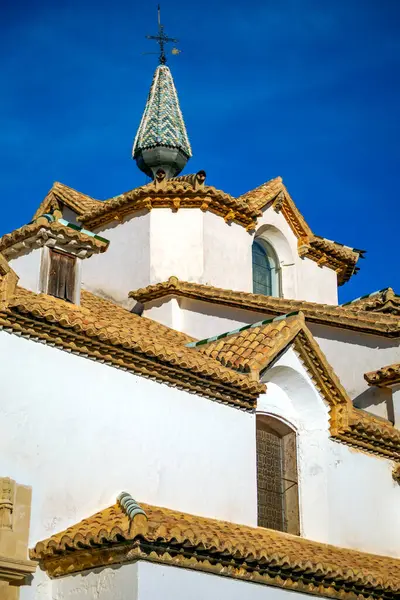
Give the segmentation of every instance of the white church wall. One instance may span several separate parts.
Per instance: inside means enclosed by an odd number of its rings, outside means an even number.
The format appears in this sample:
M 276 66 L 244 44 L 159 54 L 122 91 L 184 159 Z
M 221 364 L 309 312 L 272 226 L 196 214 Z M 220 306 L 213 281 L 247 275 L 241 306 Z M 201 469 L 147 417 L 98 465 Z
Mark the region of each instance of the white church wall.
M 400 556 L 400 513 L 397 508 L 400 504 L 400 487 L 392 478 L 393 463 L 388 460 L 355 450 L 329 438 L 328 408 L 313 385 L 305 369 L 293 350 L 289 349 L 266 373 L 263 380 L 267 381 L 267 392 L 259 398 L 257 412 L 278 417 L 290 424 L 297 431 L 300 516 L 301 536 L 336 545 L 384 555 Z
M 297 256 L 296 259 L 297 281 L 297 295 L 296 299 L 325 304 L 338 305 L 338 298 L 337 275 L 335 271 L 326 267 L 321 267 L 314 261 L 310 259 Z
M 32 579 L 24 585 L 19 588 L 20 593 L 19 600 L 55 600 L 57 597 L 52 594 L 52 590 L 53 580 L 49 577 L 45 571 L 38 567 L 35 572 Z
M 146 303 L 145 315 L 161 323 L 184 332 L 197 339 L 202 339 L 230 331 L 247 324 L 253 323 L 269 317 L 260 313 L 227 307 L 191 299 L 180 297 L 175 298 L 171 297 L 165 297 Z M 174 312 L 171 308 L 174 300 Z
M 392 392 L 384 388 L 369 387 L 363 376 L 366 372 L 375 370 L 385 365 L 400 362 L 400 345 L 398 340 L 310 323 L 308 321 L 308 326 L 316 338 L 322 350 L 354 403 L 358 407 L 390 421 L 395 421 L 395 408 Z M 166 325 L 184 332 L 196 339 L 202 339 L 237 329 L 247 324 L 258 322 L 273 316 L 269 314 L 233 308 L 192 299 L 168 297 L 146 304 L 145 315 Z
M 92 256 L 86 260 L 82 261 L 82 287 L 98 295 L 113 299 L 117 303 L 127 307 L 129 303 L 128 293 L 132 290 L 149 285 L 150 269 L 150 213 L 144 211 L 127 217 L 121 222 L 113 222 L 95 231 L 110 241 L 109 247 L 104 253 Z
M 146 284 L 157 283 L 167 280 L 170 276 L 174 275 L 180 279 L 190 281 L 201 281 L 204 269 L 203 226 L 203 211 L 193 209 L 181 209 L 175 212 L 168 208 L 161 208 L 150 211 L 150 246 L 151 262 L 150 277 Z
M 198 571 L 140 561 L 138 572 L 139 581 L 138 592 L 138 600 L 153 600 L 157 598 L 163 598 L 163 600 L 255 600 L 290 600 L 294 598 L 301 600 L 309 600 L 309 596 L 296 592 L 296 593 L 278 588 L 239 580 Z
M 394 421 L 395 425 L 400 429 L 400 384 L 396 385 L 391 388 L 393 405 Z
M 336 545 L 358 549 L 367 552 L 389 556 L 400 557 L 400 487 L 394 480 L 392 476 L 393 463 L 388 460 L 355 450 L 342 444 L 329 441 L 329 484 L 328 488 L 329 506 L 330 541 Z
M 40 291 L 40 272 L 41 266 L 42 248 L 38 248 L 33 250 L 29 250 L 26 254 L 22 254 L 15 258 L 9 260 L 10 267 L 15 271 L 19 278 L 18 285 L 36 293 Z
M 254 417 L 249 413 L 65 352 L 12 335 L 0 332 L 0 355 L 9 357 L 9 367 L 2 372 L 2 392 L 0 400 L 0 472 L 33 487 L 30 545 L 112 504 L 120 491 L 126 490 L 138 500 L 192 513 L 248 524 L 256 523 L 256 483 Z
M 21 588 L 21 600 L 154 600 L 160 598 L 164 600 L 221 600 L 226 599 L 237 600 L 289 600 L 295 596 L 294 592 L 275 587 L 240 580 L 199 571 L 154 563 L 140 560 L 136 562 L 90 570 L 47 581 L 43 587 Z M 296 592 L 295 597 L 299 600 L 309 599 L 308 595 Z
M 257 406 L 257 413 L 270 415 L 282 419 L 297 432 L 297 453 L 300 517 L 300 530 L 302 536 L 319 541 L 329 543 L 329 522 L 328 473 L 327 465 L 328 449 L 328 409 L 313 385 L 307 373 L 292 349 L 288 349 L 262 379 L 267 382 L 267 391 L 259 399 Z
M 271 206 L 263 211 L 263 215 L 258 220 L 256 235 L 266 227 L 270 227 L 271 235 L 270 243 L 275 249 L 280 260 L 279 251 L 282 246 L 279 242 L 275 232 L 278 231 L 286 240 L 294 259 L 294 275 L 290 268 L 286 251 L 284 258 L 282 268 L 283 292 L 284 298 L 304 300 L 329 304 L 338 304 L 337 285 L 337 277 L 335 271 L 325 267 L 319 267 L 313 260 L 306 258 L 300 258 L 298 254 L 298 241 L 282 213 L 277 213 Z M 268 228 L 265 232 L 265 239 L 268 239 Z
M 98 233 L 110 240 L 109 249 L 103 254 L 94 256 L 83 264 L 83 287 L 106 297 L 110 297 L 120 304 L 128 306 L 128 291 L 167 280 L 172 274 L 183 280 L 203 283 L 234 290 L 252 292 L 252 245 L 254 238 L 241 226 L 235 223 L 228 224 L 220 217 L 208 211 L 203 213 L 200 209 L 181 209 L 174 211 L 168 208 L 158 208 L 149 212 L 133 213 L 122 221 L 108 224 L 98 229 Z M 302 259 L 298 256 L 297 239 L 282 215 L 269 208 L 259 220 L 256 236 L 260 236 L 269 241 L 276 251 L 281 267 L 282 293 L 285 298 L 309 300 L 324 303 L 337 304 L 337 278 L 335 272 L 325 267 L 320 268 L 316 263 L 306 258 Z
M 235 223 L 227 224 L 224 219 L 210 212 L 204 212 L 204 274 L 200 282 L 222 288 L 252 292 L 252 256 L 251 249 L 253 238 L 243 227 Z
M 369 334 L 360 333 L 353 331 L 319 325 L 310 323 L 309 327 L 319 344 L 326 357 L 351 398 L 359 407 L 369 410 L 381 402 L 386 401 L 383 393 L 380 397 L 374 389 L 369 387 L 364 378 L 364 373 L 376 370 L 385 365 L 396 363 L 400 361 L 400 345 L 398 340 Z
M 51 599 L 74 600 L 139 600 L 138 589 L 139 585 L 139 563 L 130 563 L 122 566 L 118 565 L 109 567 L 85 571 L 57 579 L 54 579 L 51 583 L 52 594 Z M 161 595 L 164 599 L 165 597 L 161 586 L 157 594 L 154 599 Z M 37 600 L 50 600 L 46 596 L 42 597 L 39 593 Z

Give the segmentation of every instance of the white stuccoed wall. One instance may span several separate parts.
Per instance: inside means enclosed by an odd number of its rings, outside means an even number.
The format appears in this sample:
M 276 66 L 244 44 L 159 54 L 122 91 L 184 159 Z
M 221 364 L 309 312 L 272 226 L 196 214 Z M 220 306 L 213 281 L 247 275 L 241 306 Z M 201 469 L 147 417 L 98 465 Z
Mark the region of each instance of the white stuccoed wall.
M 400 428 L 400 385 L 396 385 L 391 388 L 392 396 L 393 408 L 394 416 L 394 420 L 397 427 Z
M 164 297 L 146 304 L 145 316 L 177 330 L 182 331 L 197 339 L 202 339 L 230 331 L 247 324 L 255 323 L 265 318 L 262 314 L 223 306 L 180 297 Z
M 332 366 L 353 401 L 363 403 L 363 393 L 366 402 L 370 396 L 372 402 L 374 390 L 370 388 L 364 378 L 364 373 L 376 370 L 385 365 L 396 363 L 400 362 L 400 345 L 398 339 L 384 337 L 314 324 L 309 324 L 309 328 L 317 340 L 328 361 Z
M 277 213 L 271 206 L 263 211 L 263 216 L 258 218 L 256 235 L 260 234 L 262 236 L 265 229 L 265 239 L 269 240 L 268 225 L 272 231 L 270 239 L 271 244 L 275 247 L 279 260 L 283 257 L 282 274 L 284 297 L 289 298 L 329 304 L 338 304 L 337 279 L 335 271 L 326 267 L 320 267 L 310 259 L 298 257 L 298 241 L 282 213 Z M 284 244 L 282 238 L 286 240 L 286 244 L 290 249 L 293 259 L 291 262 L 288 252 L 284 250 Z M 295 274 L 290 266 L 294 262 Z M 285 285 L 285 278 L 289 280 Z
M 267 383 L 267 393 L 260 397 L 258 404 L 258 412 L 280 417 L 297 430 L 299 493 L 301 524 L 301 533 L 304 537 L 336 545 L 384 555 L 400 556 L 400 510 L 400 488 L 392 477 L 393 462 L 348 447 L 329 438 L 328 408 L 314 387 L 301 362 L 292 350 L 288 350 L 264 376 Z
M 151 266 L 150 277 L 146 285 L 167 280 L 172 274 L 180 279 L 194 281 L 201 281 L 204 273 L 203 212 L 195 209 L 181 209 L 175 212 L 168 208 L 153 209 L 150 214 L 150 238 Z
M 110 240 L 109 248 L 104 254 L 93 256 L 83 264 L 83 287 L 100 295 L 110 298 L 127 307 L 129 291 L 165 280 L 174 275 L 183 280 L 197 282 L 240 291 L 252 292 L 252 244 L 255 237 L 236 223 L 226 224 L 224 219 L 210 212 L 203 212 L 199 209 L 181 209 L 174 211 L 168 208 L 157 208 L 149 212 L 133 213 L 122 221 L 106 225 L 98 229 L 97 233 Z M 282 291 L 284 297 L 308 300 L 325 303 L 337 304 L 337 280 L 335 272 L 325 267 L 321 268 L 308 258 L 301 259 L 298 255 L 297 240 L 282 214 L 278 214 L 271 208 L 265 211 L 259 222 L 256 234 L 268 240 L 276 250 L 282 269 Z
M 111 241 L 105 253 L 97 255 L 93 255 L 82 263 L 82 287 L 98 295 L 113 299 L 116 302 L 124 306 L 129 304 L 128 294 L 130 290 L 149 285 L 150 263 L 150 213 L 144 212 L 128 216 L 121 222 L 116 222 L 108 224 L 95 232 Z
M 275 587 L 252 583 L 217 575 L 143 561 L 117 566 L 83 572 L 49 581 L 46 588 L 39 589 L 35 600 L 193 600 L 262 600 L 289 600 L 295 598 L 299 600 L 309 600 L 309 595 L 292 592 Z M 26 587 L 22 592 L 21 600 L 31 600 L 26 595 Z
M 224 219 L 207 211 L 204 215 L 204 273 L 201 281 L 194 279 L 190 280 L 223 288 L 244 291 L 252 291 L 252 247 L 253 237 L 241 226 L 235 223 L 227 224 Z
M 140 563 L 132 563 L 121 566 L 116 565 L 112 567 L 108 567 L 84 572 L 50 581 L 51 589 L 51 593 L 50 597 L 40 593 L 37 600 L 139 600 L 139 582 L 142 578 L 142 574 L 139 575 Z M 157 595 L 151 599 L 154 600 L 160 596 L 164 597 L 161 585 Z
M 14 259 L 10 259 L 9 262 L 10 267 L 15 271 L 19 278 L 18 285 L 34 292 L 39 292 L 40 280 L 41 259 L 43 248 L 37 248 L 19 256 Z
M 256 525 L 255 416 L 179 390 L 40 344 L 2 332 L 0 336 L 0 356 L 8 356 L 11 367 L 2 373 L 2 393 L 0 405 L 0 472 L 33 487 L 31 545 L 113 503 L 120 490 L 127 490 L 138 500 L 192 513 L 250 525 Z M 298 431 L 299 457 L 299 484 L 302 534 L 309 538 L 384 554 L 398 553 L 400 488 L 391 480 L 391 462 L 352 450 L 328 439 L 328 410 L 293 351 L 289 349 L 267 374 L 269 385 L 266 394 L 259 398 L 258 410 L 285 419 Z M 342 497 L 352 498 L 352 511 L 343 531 L 339 519 L 342 508 Z M 383 514 L 377 515 L 375 500 L 378 481 L 385 508 Z M 24 364 L 24 380 L 20 376 L 20 364 Z M 351 476 L 352 469 L 358 471 L 357 479 Z M 337 475 L 340 464 L 343 477 Z
M 0 400 L 0 473 L 32 486 L 33 494 L 30 544 L 47 537 L 115 502 L 116 495 L 123 490 L 129 491 L 137 500 L 201 515 L 250 524 L 256 523 L 256 475 L 254 415 L 197 396 L 111 367 L 0 331 L 0 356 L 8 358 L 8 367 L 2 371 L 2 392 Z
M 391 390 L 369 387 L 364 378 L 364 373 L 378 369 L 385 365 L 400 362 L 400 345 L 399 340 L 321 325 L 307 322 L 308 326 L 312 332 L 332 367 L 351 398 L 357 406 L 386 419 L 393 420 L 395 411 Z M 166 297 L 146 304 L 145 315 L 166 325 L 190 335 L 197 339 L 203 339 L 229 331 L 232 331 L 244 325 L 267 319 L 273 315 L 232 308 L 185 298 Z
M 157 599 L 168 600 L 274 600 L 309 600 L 309 595 L 289 591 L 274 587 L 242 581 L 236 579 L 174 567 L 140 561 L 138 571 L 139 580 L 138 591 L 138 600 L 153 600 Z

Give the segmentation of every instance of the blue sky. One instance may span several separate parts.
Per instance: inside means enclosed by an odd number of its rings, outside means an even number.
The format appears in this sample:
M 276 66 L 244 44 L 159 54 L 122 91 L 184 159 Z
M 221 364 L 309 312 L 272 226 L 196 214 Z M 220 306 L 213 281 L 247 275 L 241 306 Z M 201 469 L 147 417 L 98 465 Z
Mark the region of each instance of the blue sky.
M 280 174 L 295 201 L 316 234 L 368 251 L 359 274 L 339 290 L 341 302 L 390 285 L 400 294 L 399 243 L 400 35 L 400 3 L 396 0 L 238 0 L 194 3 L 181 0 L 165 0 L 161 9 L 167 34 L 180 39 L 181 54 L 168 60 L 175 80 L 194 155 L 186 171 L 207 170 L 207 182 L 236 196 Z M 129 156 L 158 57 L 140 54 L 158 48 L 143 35 L 156 32 L 156 3 L 120 0 L 115 2 L 93 1 L 4 0 L 0 28 L 0 185 L 2 208 L 0 235 L 27 222 L 56 179 L 101 200 L 143 184 L 145 180 Z

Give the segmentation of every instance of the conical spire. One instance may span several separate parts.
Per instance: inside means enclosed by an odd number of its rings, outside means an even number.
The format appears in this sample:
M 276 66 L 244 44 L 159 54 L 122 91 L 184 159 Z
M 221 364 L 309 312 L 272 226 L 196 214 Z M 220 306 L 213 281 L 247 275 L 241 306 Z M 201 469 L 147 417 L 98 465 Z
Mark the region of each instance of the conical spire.
M 140 169 L 153 178 L 158 170 L 162 169 L 168 178 L 178 175 L 184 167 L 192 153 L 175 86 L 170 70 L 165 64 L 160 64 L 156 69 L 140 125 L 134 142 L 132 155 Z

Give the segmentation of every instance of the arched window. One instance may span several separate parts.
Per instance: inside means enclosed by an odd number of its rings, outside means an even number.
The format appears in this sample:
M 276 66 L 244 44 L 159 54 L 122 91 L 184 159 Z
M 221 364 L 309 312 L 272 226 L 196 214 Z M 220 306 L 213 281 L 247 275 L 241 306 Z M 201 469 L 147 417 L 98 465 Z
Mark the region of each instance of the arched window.
M 259 414 L 256 418 L 257 475 L 258 513 L 258 526 L 265 527 L 298 535 L 300 533 L 299 518 L 296 437 L 296 433 L 287 425 L 275 418 Z
M 253 293 L 262 294 L 272 296 L 280 296 L 280 269 L 278 260 L 275 252 L 270 244 L 262 239 L 256 238 L 253 243 L 252 250 L 253 282 Z

